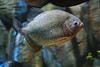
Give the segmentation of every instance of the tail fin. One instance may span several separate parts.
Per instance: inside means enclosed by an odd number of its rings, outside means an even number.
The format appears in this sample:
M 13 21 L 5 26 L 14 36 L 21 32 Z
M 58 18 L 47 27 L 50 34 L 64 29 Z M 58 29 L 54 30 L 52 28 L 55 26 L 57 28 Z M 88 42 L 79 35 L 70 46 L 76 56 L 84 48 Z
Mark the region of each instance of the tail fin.
M 23 27 L 21 23 L 16 19 L 12 17 L 12 26 L 17 33 L 22 33 L 22 27 Z

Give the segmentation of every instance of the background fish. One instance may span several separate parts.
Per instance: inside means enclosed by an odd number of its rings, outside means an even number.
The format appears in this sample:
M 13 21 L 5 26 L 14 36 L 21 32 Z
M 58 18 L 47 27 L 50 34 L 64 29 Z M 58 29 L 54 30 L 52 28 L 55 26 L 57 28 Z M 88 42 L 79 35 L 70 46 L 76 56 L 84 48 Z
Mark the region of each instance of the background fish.
M 49 2 L 46 0 L 25 0 L 26 3 L 31 6 L 40 7 L 40 8 L 47 4 Z
M 25 0 L 0 0 L 0 20 L 2 21 L 8 31 L 12 26 L 12 18 L 10 17 L 16 17 L 18 18 L 15 18 L 21 22 L 27 21 L 26 20 L 26 15 L 28 11 L 29 7 L 28 9 L 28 5 L 23 1 Z
M 90 0 L 48 0 L 49 2 L 55 5 L 65 7 L 74 6 L 80 4 L 84 2 L 88 1 Z
M 24 67 L 23 64 L 20 63 L 15 61 L 8 61 L 0 65 L 0 67 Z

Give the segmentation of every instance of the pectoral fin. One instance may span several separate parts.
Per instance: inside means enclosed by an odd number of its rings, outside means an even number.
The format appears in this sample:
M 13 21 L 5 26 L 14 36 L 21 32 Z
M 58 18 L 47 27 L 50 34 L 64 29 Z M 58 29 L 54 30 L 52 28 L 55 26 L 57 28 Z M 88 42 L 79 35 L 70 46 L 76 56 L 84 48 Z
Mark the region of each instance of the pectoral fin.
M 27 35 L 25 35 L 26 40 L 31 47 L 35 50 L 35 53 L 41 50 L 42 46 L 40 46 L 36 45 L 32 39 Z

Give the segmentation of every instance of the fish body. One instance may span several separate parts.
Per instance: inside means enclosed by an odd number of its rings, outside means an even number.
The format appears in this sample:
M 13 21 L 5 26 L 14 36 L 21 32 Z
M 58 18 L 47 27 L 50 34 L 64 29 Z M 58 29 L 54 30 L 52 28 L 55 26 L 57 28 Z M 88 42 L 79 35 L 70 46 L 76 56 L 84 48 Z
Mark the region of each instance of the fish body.
M 15 24 L 14 25 L 15 27 L 14 28 L 20 32 L 24 34 L 25 37 L 28 42 L 32 43 L 31 45 L 31 47 L 33 43 L 34 44 L 40 46 L 53 46 L 61 44 L 66 42 L 75 36 L 80 30 L 83 26 L 83 24 L 80 20 L 80 19 L 75 16 L 74 16 L 71 14 L 67 12 L 60 10 L 51 10 L 44 12 L 35 17 L 34 19 L 25 26 L 23 27 L 19 27 L 17 26 L 21 26 L 15 22 L 17 21 L 14 21 Z

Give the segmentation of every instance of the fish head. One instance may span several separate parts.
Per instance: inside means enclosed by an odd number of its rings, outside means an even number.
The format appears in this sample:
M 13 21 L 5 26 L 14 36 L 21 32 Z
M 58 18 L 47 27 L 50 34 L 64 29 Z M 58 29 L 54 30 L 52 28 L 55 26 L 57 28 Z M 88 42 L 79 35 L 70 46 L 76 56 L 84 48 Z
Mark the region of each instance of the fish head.
M 77 34 L 83 27 L 84 25 L 82 21 L 81 23 L 81 20 L 75 16 L 71 15 L 73 16 L 69 17 L 70 18 L 66 20 L 63 27 L 64 32 L 66 36 L 73 36 Z

